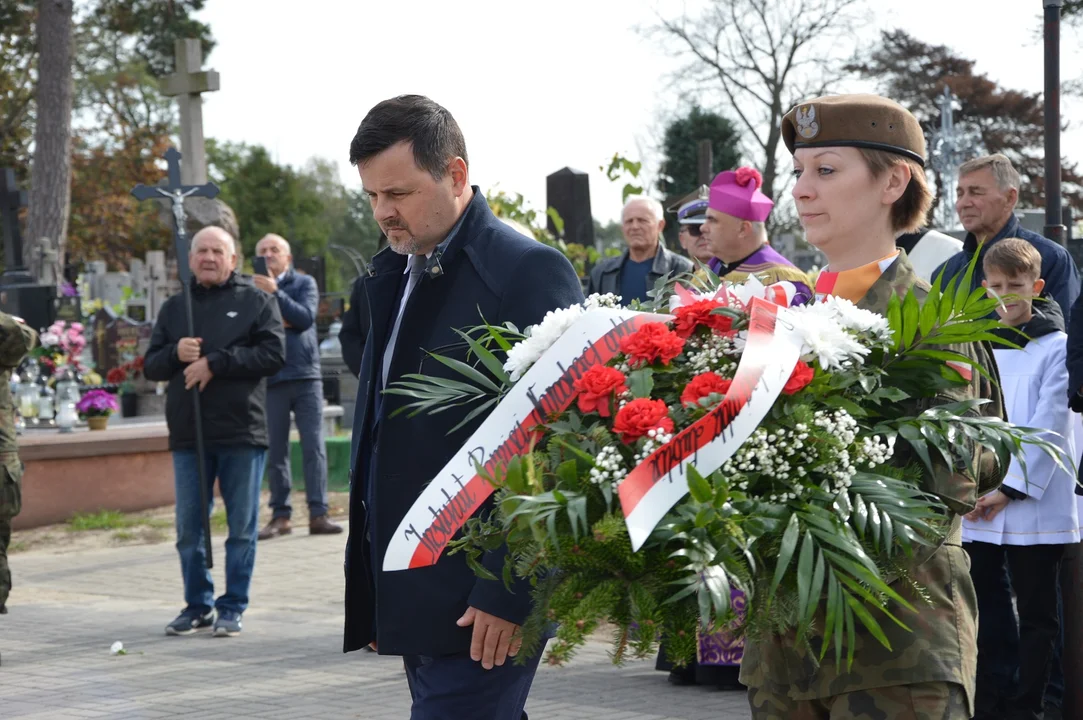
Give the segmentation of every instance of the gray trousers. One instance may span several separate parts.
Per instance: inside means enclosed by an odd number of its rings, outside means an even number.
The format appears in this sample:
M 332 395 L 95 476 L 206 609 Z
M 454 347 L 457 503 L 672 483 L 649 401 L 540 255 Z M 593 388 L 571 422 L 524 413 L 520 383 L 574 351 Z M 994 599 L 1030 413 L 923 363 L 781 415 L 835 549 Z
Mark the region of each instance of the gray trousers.
M 268 387 L 266 408 L 269 439 L 268 462 L 267 468 L 270 491 L 270 505 L 274 518 L 291 516 L 292 508 L 289 500 L 292 480 L 291 476 L 289 451 L 290 415 L 291 409 L 300 435 L 307 502 L 311 519 L 327 514 L 327 459 L 323 432 L 322 409 L 322 382 L 318 380 L 297 380 L 278 383 Z

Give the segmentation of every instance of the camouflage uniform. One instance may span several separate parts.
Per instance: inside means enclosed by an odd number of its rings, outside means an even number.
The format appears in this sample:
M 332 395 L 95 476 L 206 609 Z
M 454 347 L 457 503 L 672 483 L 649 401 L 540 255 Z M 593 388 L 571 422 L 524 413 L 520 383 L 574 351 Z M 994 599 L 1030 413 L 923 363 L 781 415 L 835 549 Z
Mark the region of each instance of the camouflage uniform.
M 0 312 L 0 613 L 6 612 L 5 604 L 12 585 L 10 572 L 7 562 L 7 548 L 10 543 L 12 520 L 21 511 L 21 487 L 22 465 L 18 457 L 15 424 L 15 408 L 10 389 L 10 378 L 12 370 L 17 366 L 36 342 L 37 333 L 10 315 Z
M 901 582 L 892 587 L 919 611 L 915 614 L 896 607 L 892 612 L 913 631 L 905 630 L 885 619 L 879 622 L 893 649 L 887 650 L 858 623 L 853 668 L 837 667 L 831 650 L 821 665 L 816 662 L 823 638 L 814 634 L 809 642 L 814 651 L 795 647 L 794 634 L 747 642 L 740 680 L 750 688 L 750 702 L 755 720 L 783 720 L 823 718 L 922 718 L 951 719 L 971 717 L 976 669 L 977 600 L 969 572 L 969 558 L 961 546 L 960 515 L 974 508 L 977 498 L 999 485 L 1003 475 L 993 453 L 979 449 L 981 475 L 976 479 L 944 467 L 924 478 L 923 487 L 947 505 L 953 523 L 943 546 L 916 554 L 909 570 L 912 579 L 928 594 L 929 604 Z M 891 293 L 904 294 L 912 286 L 920 301 L 927 295 L 929 286 L 917 277 L 903 251 L 898 258 L 881 276 L 858 305 L 885 315 Z M 908 409 L 915 414 L 931 406 L 979 396 L 993 401 L 981 408 L 983 414 L 1005 418 L 999 388 L 974 371 L 969 385 L 955 387 Z M 995 377 L 995 362 L 986 343 L 950 347 L 979 361 Z M 902 452 L 907 446 L 900 441 L 895 458 L 902 465 L 914 460 Z

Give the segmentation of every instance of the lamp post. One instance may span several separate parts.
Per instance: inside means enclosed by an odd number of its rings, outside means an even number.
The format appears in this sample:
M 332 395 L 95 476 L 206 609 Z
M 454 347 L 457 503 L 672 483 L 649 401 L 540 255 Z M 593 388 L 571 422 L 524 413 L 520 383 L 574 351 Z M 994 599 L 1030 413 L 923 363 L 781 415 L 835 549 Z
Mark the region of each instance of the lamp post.
M 1044 97 L 1045 145 L 1045 189 L 1046 209 L 1045 236 L 1062 246 L 1066 246 L 1066 229 L 1062 223 L 1061 189 L 1060 114 L 1060 17 L 1063 0 L 1043 0 L 1044 14 L 1045 82 Z

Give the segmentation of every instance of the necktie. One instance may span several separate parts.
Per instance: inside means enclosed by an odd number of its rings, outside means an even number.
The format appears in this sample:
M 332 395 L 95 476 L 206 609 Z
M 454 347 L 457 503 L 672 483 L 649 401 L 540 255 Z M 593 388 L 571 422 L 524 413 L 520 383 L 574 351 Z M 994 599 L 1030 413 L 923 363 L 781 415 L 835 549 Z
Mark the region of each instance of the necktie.
M 393 357 L 405 307 L 411 292 L 417 284 L 425 268 L 426 257 L 418 255 L 411 255 L 409 261 L 409 276 L 406 283 L 395 320 L 385 348 L 382 360 L 382 387 L 386 389 L 391 362 Z

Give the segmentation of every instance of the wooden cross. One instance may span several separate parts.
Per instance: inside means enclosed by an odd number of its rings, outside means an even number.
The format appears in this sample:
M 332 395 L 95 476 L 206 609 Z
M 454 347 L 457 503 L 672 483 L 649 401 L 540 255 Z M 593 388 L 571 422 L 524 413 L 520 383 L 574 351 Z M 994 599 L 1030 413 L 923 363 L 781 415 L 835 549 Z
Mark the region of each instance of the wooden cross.
M 187 286 L 190 274 L 187 260 L 189 247 L 186 231 L 186 215 L 184 207 L 184 199 L 188 197 L 198 197 L 215 198 L 219 193 L 219 188 L 213 183 L 206 183 L 198 185 L 186 185 L 181 183 L 181 153 L 171 146 L 164 155 L 168 165 L 168 184 L 153 187 L 142 184 L 137 185 L 131 192 L 136 199 L 141 201 L 155 198 L 168 200 L 171 204 L 174 222 L 174 235 L 176 255 L 182 282 Z
M 201 43 L 198 39 L 187 38 L 175 40 L 175 72 L 160 81 L 160 88 L 163 94 L 170 97 L 177 97 L 180 110 L 181 145 L 186 161 L 183 167 L 182 181 L 188 186 L 207 182 L 207 169 L 202 122 L 202 104 L 201 93 L 218 91 L 220 87 L 219 73 L 212 70 L 202 71 Z

